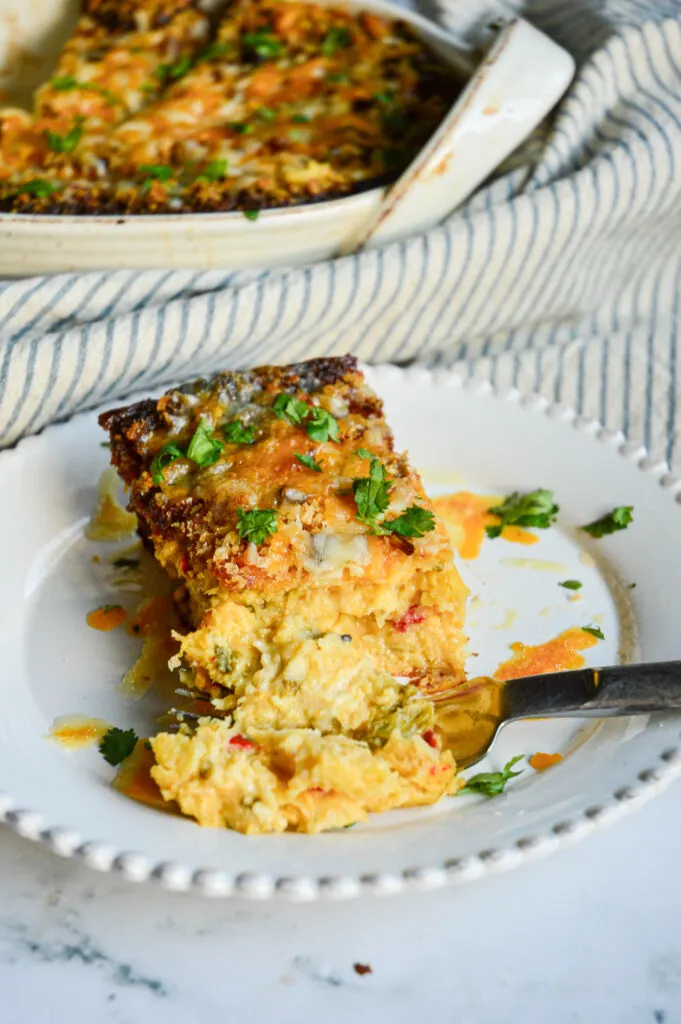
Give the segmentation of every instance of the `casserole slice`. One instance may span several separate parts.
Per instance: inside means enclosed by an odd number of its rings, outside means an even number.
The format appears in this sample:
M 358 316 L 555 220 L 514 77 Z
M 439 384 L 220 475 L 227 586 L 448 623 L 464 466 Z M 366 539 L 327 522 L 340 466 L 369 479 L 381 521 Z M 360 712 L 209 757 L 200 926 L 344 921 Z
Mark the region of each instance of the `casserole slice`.
M 404 454 L 396 454 L 380 401 L 368 386 L 353 356 L 221 374 L 168 392 L 163 397 L 104 413 L 99 422 L 109 431 L 113 463 L 130 489 L 129 508 L 137 514 L 141 533 L 166 571 L 179 583 L 174 594 L 185 625 L 174 666 L 197 700 L 198 727 L 166 731 L 151 740 L 155 762 L 151 772 L 164 796 L 203 824 L 228 825 L 250 833 L 293 828 L 312 832 L 365 818 L 369 811 L 433 801 L 458 787 L 451 754 L 439 750 L 432 703 L 422 696 L 462 680 L 466 589 L 455 567 L 446 531 L 435 517 L 419 477 Z M 421 693 L 395 676 L 417 682 Z
M 370 653 L 387 672 L 420 680 L 423 687 L 435 689 L 463 678 L 464 609 L 467 592 L 454 565 L 445 528 L 436 521 L 420 480 L 404 454 L 395 453 L 380 401 L 367 385 L 352 356 L 219 375 L 166 393 L 163 397 L 105 413 L 99 419 L 110 434 L 113 463 L 130 489 L 130 506 L 163 568 L 186 587 L 185 615 L 193 630 L 183 640 L 182 653 L 199 688 L 209 688 L 213 681 L 233 689 L 261 665 L 257 643 L 265 642 L 281 649 L 298 636 L 349 635 L 355 648 Z

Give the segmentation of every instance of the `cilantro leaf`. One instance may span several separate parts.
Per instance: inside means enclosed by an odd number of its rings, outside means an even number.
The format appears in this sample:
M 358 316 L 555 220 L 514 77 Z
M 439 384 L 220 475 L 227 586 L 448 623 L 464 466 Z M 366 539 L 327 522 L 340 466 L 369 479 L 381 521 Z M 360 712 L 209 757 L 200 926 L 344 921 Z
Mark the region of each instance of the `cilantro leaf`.
M 605 639 L 604 635 L 600 627 L 592 625 L 581 627 L 584 632 L 586 632 L 599 639 Z
M 57 91 L 66 91 L 79 90 L 93 92 L 98 94 L 105 98 L 109 106 L 121 103 L 121 100 L 112 92 L 96 83 L 88 82 L 81 82 L 72 75 L 67 75 L 63 76 L 59 76 L 51 80 L 50 86 Z
M 357 511 L 357 519 L 369 526 L 372 533 L 376 535 L 386 535 L 393 533 L 406 537 L 421 537 L 435 528 L 435 521 L 433 513 L 417 505 L 412 505 L 394 519 L 378 523 L 376 518 L 388 509 L 391 483 L 380 460 L 365 449 L 361 448 L 356 451 L 361 458 L 370 460 L 370 468 L 368 477 L 353 480 L 353 490 Z
M 254 426 L 245 427 L 240 420 L 235 420 L 224 426 L 223 431 L 227 442 L 241 444 L 252 444 L 255 438 L 256 430 Z
M 252 134 L 255 130 L 254 126 L 250 124 L 243 122 L 234 122 L 229 126 L 238 134 L 243 135 L 247 135 Z
M 583 585 L 581 581 L 577 580 L 569 579 L 559 583 L 558 585 L 564 588 L 572 591 L 576 591 L 581 589 Z
M 275 400 L 272 407 L 275 414 L 280 418 L 287 421 L 296 426 L 304 426 L 309 437 L 318 442 L 338 441 L 338 422 L 332 415 L 323 408 L 312 406 L 301 400 L 286 394 L 279 394 Z
M 217 182 L 225 177 L 228 167 L 228 163 L 226 159 L 216 159 L 208 163 L 201 174 L 197 175 L 197 181 Z
M 213 42 L 201 51 L 196 59 L 203 61 L 210 61 L 220 57 L 225 56 L 230 52 L 231 48 L 229 43 Z
M 191 56 L 185 55 L 175 62 L 171 64 L 167 63 L 161 64 L 154 72 L 155 77 L 162 82 L 169 81 L 174 81 L 184 76 L 191 70 L 194 65 L 195 61 Z
M 390 521 L 384 521 L 382 525 L 384 529 L 402 536 L 420 538 L 435 528 L 435 518 L 432 512 L 417 505 L 413 505 L 408 508 L 401 515 Z
M 151 463 L 150 469 L 153 483 L 159 485 L 163 483 L 164 479 L 164 468 L 171 462 L 177 459 L 186 457 L 181 449 L 174 443 L 166 443 L 155 455 Z
M 48 129 L 44 132 L 46 141 L 49 147 L 53 152 L 61 154 L 70 153 L 74 150 L 81 138 L 83 130 L 81 117 L 71 130 L 63 135 L 54 132 Z
M 324 38 L 321 45 L 321 54 L 326 57 L 333 56 L 338 50 L 349 46 L 352 41 L 352 36 L 346 27 L 332 27 L 327 33 Z
M 132 754 L 138 739 L 137 735 L 133 729 L 123 730 L 114 726 L 101 739 L 99 745 L 99 751 L 110 766 L 116 766 Z
M 257 115 L 262 121 L 269 122 L 276 120 L 277 116 L 277 111 L 266 106 L 262 106 L 256 109 Z
M 206 420 L 202 419 L 199 423 L 187 449 L 187 457 L 193 461 L 201 468 L 205 468 L 217 462 L 224 448 L 224 442 L 214 436 L 211 428 Z
M 385 468 L 378 458 L 370 454 L 370 465 L 368 477 L 353 480 L 353 490 L 357 511 L 357 519 L 374 529 L 377 527 L 376 518 L 388 509 L 389 501 L 389 495 L 390 483 L 385 472 Z M 364 453 L 361 457 L 365 458 Z
M 624 529 L 633 522 L 633 506 L 621 506 L 615 508 L 609 513 L 591 523 L 580 528 L 594 538 L 599 538 L 619 531 Z
M 275 400 L 272 407 L 273 412 L 281 419 L 289 422 L 295 425 L 302 425 L 304 420 L 309 416 L 310 408 L 305 402 L 287 394 L 279 394 Z
M 142 164 L 137 166 L 137 170 L 147 178 L 150 178 L 164 182 L 169 180 L 173 176 L 174 172 L 173 168 L 168 165 Z
M 167 165 L 142 164 L 136 169 L 144 176 L 144 180 L 142 184 L 142 192 L 145 193 L 150 190 L 154 182 L 158 181 L 164 184 L 168 182 L 173 176 L 174 172 L 173 168 Z
M 248 209 L 243 211 L 243 216 L 250 221 L 255 221 L 259 218 L 260 211 L 256 209 Z
M 504 527 L 512 525 L 545 529 L 550 527 L 560 508 L 554 503 L 552 491 L 543 489 L 523 494 L 516 492 L 505 498 L 501 505 L 491 507 L 487 510 L 500 518 L 501 523 L 485 527 L 487 536 L 493 539 L 500 535 Z
M 242 37 L 242 41 L 247 50 L 249 50 L 262 59 L 272 59 L 280 55 L 284 48 L 282 42 L 269 32 L 261 30 L 251 33 L 245 33 Z
M 57 76 L 50 83 L 52 88 L 58 91 L 69 91 L 75 89 L 81 88 L 81 83 L 73 75 Z
M 490 798 L 502 794 L 509 779 L 523 773 L 512 771 L 513 766 L 523 759 L 523 755 L 518 755 L 507 762 L 502 771 L 498 772 L 479 773 L 466 781 L 465 789 L 485 796 Z
M 274 509 L 258 509 L 246 510 L 239 508 L 237 512 L 238 519 L 237 524 L 237 531 L 240 539 L 253 543 L 257 546 L 261 545 L 268 537 L 277 531 L 277 522 L 278 512 Z
M 322 465 L 315 460 L 313 455 L 294 453 L 296 459 L 304 466 L 309 469 L 319 473 L 322 472 Z
M 17 195 L 26 194 L 34 196 L 38 198 L 45 198 L 60 190 L 63 186 L 62 184 L 45 180 L 47 179 L 36 178 L 22 184 L 17 187 Z
M 305 428 L 309 437 L 314 440 L 320 442 L 330 441 L 338 442 L 338 422 L 329 412 L 322 408 L 318 407 L 311 407 Z

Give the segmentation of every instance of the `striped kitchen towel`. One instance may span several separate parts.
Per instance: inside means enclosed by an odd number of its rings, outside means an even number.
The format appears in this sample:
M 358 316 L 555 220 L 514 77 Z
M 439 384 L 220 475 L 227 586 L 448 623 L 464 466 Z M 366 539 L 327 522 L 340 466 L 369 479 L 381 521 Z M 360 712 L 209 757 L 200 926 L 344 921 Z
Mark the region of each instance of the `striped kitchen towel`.
M 286 272 L 126 272 L 67 275 L 0 283 L 0 443 L 5 446 L 72 412 L 223 367 L 238 367 L 353 351 L 367 362 L 412 361 L 460 366 L 466 374 L 543 393 L 621 430 L 672 462 L 681 452 L 677 359 L 679 298 L 681 291 L 681 11 L 675 4 L 677 18 L 643 22 L 662 6 L 641 0 L 629 3 L 528 0 L 539 22 L 584 60 L 534 163 L 518 167 L 499 177 L 436 230 L 381 250 Z

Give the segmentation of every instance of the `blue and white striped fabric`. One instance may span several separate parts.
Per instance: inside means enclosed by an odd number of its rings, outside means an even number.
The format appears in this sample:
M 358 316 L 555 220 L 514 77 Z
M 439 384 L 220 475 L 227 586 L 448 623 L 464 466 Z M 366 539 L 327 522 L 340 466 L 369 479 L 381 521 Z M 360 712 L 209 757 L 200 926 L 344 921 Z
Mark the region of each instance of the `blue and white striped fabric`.
M 681 7 L 673 4 L 674 19 L 641 22 L 661 9 L 642 0 L 607 5 L 594 1 L 586 15 L 573 0 L 529 0 L 537 21 L 584 60 L 534 166 L 519 167 L 494 181 L 440 228 L 385 249 L 289 272 L 125 272 L 38 278 L 0 284 L 0 443 L 7 445 L 74 411 L 221 367 L 285 361 L 352 351 L 368 362 L 415 360 L 463 367 L 466 374 L 546 394 L 625 432 L 671 462 L 681 455 L 677 358 L 681 264 Z M 603 23 L 604 10 L 618 26 L 616 31 Z

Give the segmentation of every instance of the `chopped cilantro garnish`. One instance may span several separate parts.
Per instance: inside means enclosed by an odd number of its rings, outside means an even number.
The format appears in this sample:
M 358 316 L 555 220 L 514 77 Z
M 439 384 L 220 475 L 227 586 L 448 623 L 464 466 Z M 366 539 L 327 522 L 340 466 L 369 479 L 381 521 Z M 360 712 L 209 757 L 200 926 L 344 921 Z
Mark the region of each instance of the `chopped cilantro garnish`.
M 291 122 L 298 124 L 305 124 L 309 123 L 313 119 L 309 116 L 304 114 L 298 114 L 292 115 Z
M 173 81 L 182 77 L 190 71 L 194 65 L 195 61 L 191 56 L 185 55 L 173 64 L 162 64 L 156 69 L 154 73 L 157 78 L 162 81 Z
M 296 459 L 305 467 L 316 472 L 322 472 L 322 465 L 316 461 L 312 455 L 308 454 L 304 454 L 294 453 Z
M 388 107 L 392 106 L 394 102 L 394 98 L 393 94 L 386 91 L 379 91 L 381 92 L 374 93 L 374 97 L 380 104 Z
M 201 468 L 205 468 L 217 462 L 224 448 L 224 442 L 214 436 L 211 427 L 203 418 L 199 423 L 187 449 L 187 457 L 193 461 Z
M 251 33 L 245 33 L 242 38 L 243 45 L 262 59 L 272 59 L 282 54 L 284 48 L 282 42 L 275 37 L 270 32 L 264 31 L 258 31 Z
M 310 410 L 309 406 L 305 402 L 298 399 L 293 396 L 285 394 L 279 394 L 275 400 L 272 407 L 273 412 L 281 419 L 296 425 L 301 425 L 308 415 Z
M 597 520 L 580 528 L 594 538 L 599 538 L 619 531 L 624 529 L 633 522 L 633 506 L 621 506 L 615 508 L 609 513 Z
M 79 118 L 73 128 L 65 134 L 61 135 L 50 130 L 46 129 L 44 134 L 48 145 L 53 152 L 62 154 L 66 153 L 70 153 L 74 150 L 81 138 L 83 130 L 82 125 L 83 118 Z
M 248 210 L 244 210 L 243 214 L 246 219 L 250 221 L 255 221 L 258 219 L 260 211 L 258 210 L 250 209 Z
M 486 527 L 487 536 L 494 539 L 500 535 L 504 527 L 512 525 L 545 529 L 551 526 L 560 508 L 554 502 L 552 492 L 543 488 L 526 494 L 515 492 L 506 498 L 501 505 L 490 507 L 488 511 L 501 519 L 501 523 Z
M 605 639 L 604 635 L 600 627 L 592 625 L 581 627 L 584 632 L 586 632 L 599 639 Z
M 347 73 L 339 72 L 334 72 L 326 75 L 326 81 L 336 84 L 347 84 L 350 82 L 350 78 Z
M 213 42 L 200 52 L 197 59 L 204 61 L 214 60 L 215 58 L 227 55 L 232 49 L 231 45 L 227 43 Z
M 338 422 L 329 412 L 320 407 L 313 406 L 309 411 L 309 415 L 306 421 L 305 428 L 308 435 L 311 439 L 320 442 L 330 441 L 338 442 Z
M 581 589 L 583 585 L 581 581 L 569 579 L 559 583 L 559 586 L 572 591 L 576 591 Z
M 402 536 L 420 538 L 435 528 L 435 521 L 433 513 L 417 505 L 412 505 L 394 519 L 378 523 L 378 517 L 386 511 L 389 505 L 389 494 L 391 483 L 380 460 L 365 449 L 361 448 L 356 452 L 361 458 L 370 460 L 369 477 L 354 479 L 353 486 L 358 520 L 369 526 L 370 532 L 376 535 L 385 535 L 396 533 Z
M 202 181 L 215 182 L 220 180 L 225 177 L 228 167 L 228 163 L 226 159 L 216 159 L 207 164 L 202 173 L 197 176 L 197 181 Z
M 167 165 L 140 164 L 137 169 L 139 173 L 143 175 L 145 179 L 142 185 L 142 192 L 148 192 L 155 181 L 166 183 L 173 177 L 174 173 L 173 168 Z
M 235 420 L 224 426 L 223 431 L 227 442 L 241 444 L 251 444 L 255 437 L 256 431 L 255 427 L 251 426 L 245 427 L 239 420 Z
M 257 546 L 261 545 L 268 537 L 276 532 L 278 512 L 274 509 L 259 509 L 255 508 L 249 511 L 239 508 L 237 514 L 238 518 L 237 525 L 237 531 L 240 539 L 253 543 Z
M 109 90 L 95 83 L 89 82 L 81 82 L 72 75 L 55 77 L 50 83 L 51 87 L 58 91 L 64 91 L 79 90 L 97 93 L 106 99 L 109 105 L 119 104 L 121 101 L 116 95 Z
M 243 122 L 233 122 L 230 126 L 237 134 L 244 135 L 252 134 L 255 130 L 253 125 Z
M 502 771 L 498 772 L 479 773 L 466 781 L 465 790 L 476 792 L 487 797 L 494 797 L 503 793 L 507 783 L 511 778 L 520 775 L 523 771 L 511 771 L 515 764 L 522 760 L 524 755 L 518 755 L 507 762 Z
M 370 458 L 370 467 L 368 477 L 353 480 L 353 490 L 357 511 L 357 518 L 369 526 L 375 528 L 377 517 L 387 510 L 389 503 L 389 482 L 383 465 L 378 458 L 370 454 L 361 448 L 358 452 L 361 458 Z
M 37 178 L 24 183 L 17 187 L 17 194 L 28 194 L 40 198 L 45 198 L 60 190 L 64 186 L 60 183 L 51 182 L 45 179 Z
M 168 165 L 142 164 L 137 167 L 138 172 L 149 178 L 153 178 L 162 181 L 167 181 L 173 176 L 174 172 L 173 168 Z
M 66 75 L 64 76 L 58 76 L 51 81 L 52 88 L 58 91 L 67 91 L 82 88 L 81 83 L 72 75 Z
M 133 729 L 123 730 L 114 726 L 101 739 L 99 745 L 99 751 L 110 766 L 116 766 L 132 754 L 138 739 L 137 735 Z
M 352 41 L 352 37 L 348 29 L 344 27 L 333 27 L 328 31 L 321 44 L 321 52 L 323 56 L 328 57 L 336 53 L 338 50 L 349 46 Z
M 167 465 L 173 461 L 185 457 L 184 453 L 175 443 L 166 443 L 155 455 L 151 463 L 150 469 L 153 483 L 159 485 L 163 483 L 164 477 L 164 470 Z
M 288 135 L 291 140 L 295 142 L 305 142 L 308 137 L 308 132 L 302 129 L 290 128 L 288 132 Z
M 338 441 L 338 422 L 329 412 L 320 407 L 310 406 L 305 402 L 289 395 L 279 394 L 275 400 L 272 407 L 274 413 L 280 418 L 298 426 L 303 426 L 309 437 L 318 442 Z
M 402 514 L 391 521 L 383 523 L 383 528 L 406 537 L 413 537 L 420 538 L 435 528 L 434 513 L 417 505 L 412 505 Z
M 256 111 L 257 116 L 263 121 L 270 122 L 276 119 L 277 115 L 276 110 L 269 108 L 265 106 L 260 106 Z

